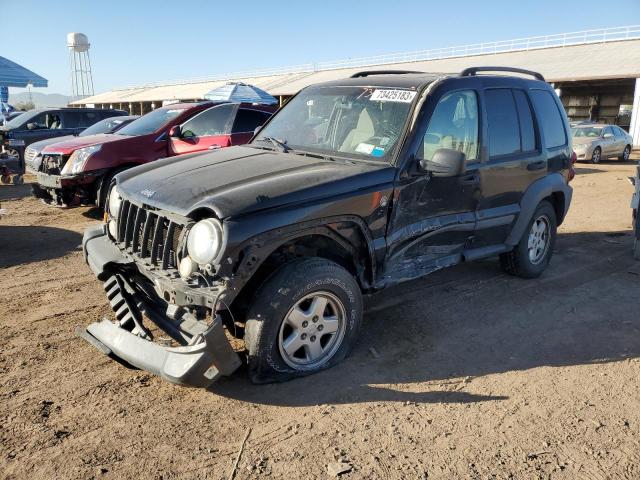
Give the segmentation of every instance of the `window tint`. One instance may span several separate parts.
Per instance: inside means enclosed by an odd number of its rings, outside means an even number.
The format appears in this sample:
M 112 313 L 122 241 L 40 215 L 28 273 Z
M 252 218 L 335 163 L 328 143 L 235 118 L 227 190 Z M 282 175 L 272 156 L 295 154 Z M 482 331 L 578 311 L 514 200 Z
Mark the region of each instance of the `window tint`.
M 624 131 L 620 128 L 616 126 L 617 127 L 612 127 L 614 131 L 615 136 L 618 137 L 623 137 L 624 135 Z
M 99 114 L 98 112 L 93 111 L 89 111 L 87 112 L 82 112 L 81 115 L 81 126 L 86 127 L 90 126 L 94 124 L 102 118 Z
M 205 136 L 220 135 L 229 133 L 232 113 L 235 106 L 228 104 L 212 107 L 198 114 L 186 122 L 182 126 L 182 133 L 184 137 L 200 137 Z
M 491 157 L 512 154 L 520 151 L 520 137 L 518 113 L 515 104 L 513 95 L 510 89 L 492 89 L 485 92 L 486 105 L 489 136 L 489 153 Z
M 184 113 L 184 109 L 168 107 L 166 108 L 160 108 L 148 113 L 137 119 L 116 132 L 120 135 L 135 136 L 151 134 L 167 124 L 176 117 Z
M 545 148 L 552 148 L 565 145 L 567 141 L 563 120 L 557 105 L 551 93 L 544 90 L 531 90 L 530 93 L 537 116 L 539 125 L 540 125 L 545 138 Z
M 443 148 L 458 150 L 464 153 L 468 162 L 477 159 L 478 147 L 478 117 L 477 98 L 474 91 L 460 91 L 445 95 L 437 104 L 431 117 L 427 130 L 423 139 L 423 159 L 431 160 L 436 150 Z
M 531 109 L 528 101 L 525 92 L 520 90 L 513 90 L 513 94 L 515 99 L 518 112 L 520 128 L 521 142 L 521 150 L 524 152 L 529 152 L 536 149 L 536 144 L 535 133 Z
M 255 110 L 244 109 L 240 108 L 238 112 L 232 129 L 232 133 L 253 132 L 258 127 L 263 125 L 269 118 L 271 114 Z

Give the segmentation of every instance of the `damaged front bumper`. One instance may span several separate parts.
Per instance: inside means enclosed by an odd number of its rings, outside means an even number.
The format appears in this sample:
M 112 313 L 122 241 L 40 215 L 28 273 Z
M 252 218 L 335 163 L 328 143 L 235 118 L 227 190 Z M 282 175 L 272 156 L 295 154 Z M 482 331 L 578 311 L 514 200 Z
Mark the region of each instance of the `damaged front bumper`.
M 118 272 L 124 271 L 123 267 L 136 268 L 133 260 L 129 259 L 109 240 L 103 226 L 86 230 L 83 240 L 83 249 L 86 261 L 95 275 L 104 282 L 108 298 L 116 314 L 115 322 L 106 319 L 93 323 L 86 328 L 78 327 L 75 333 L 105 354 L 115 356 L 138 368 L 151 372 L 173 383 L 198 387 L 207 387 L 221 376 L 232 374 L 241 364 L 240 357 L 233 349 L 228 339 L 220 316 L 216 314 L 209 325 L 186 313 L 176 316 L 175 311 L 186 311 L 175 305 L 168 306 L 174 315 L 167 315 L 152 306 L 143 292 L 136 290 L 136 286 L 128 281 L 127 275 Z M 168 335 L 182 344 L 178 346 L 165 346 L 152 340 L 153 336 L 143 324 L 143 314 Z

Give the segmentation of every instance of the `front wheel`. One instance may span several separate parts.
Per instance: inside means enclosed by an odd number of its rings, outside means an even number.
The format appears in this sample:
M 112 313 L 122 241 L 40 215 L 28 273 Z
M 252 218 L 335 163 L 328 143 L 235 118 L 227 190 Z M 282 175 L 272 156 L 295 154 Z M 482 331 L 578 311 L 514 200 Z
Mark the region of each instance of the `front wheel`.
M 622 154 L 619 158 L 619 160 L 624 161 L 626 161 L 625 162 L 629 160 L 631 152 L 631 147 L 628 145 L 627 145 L 624 150 Z
M 248 364 L 250 379 L 255 383 L 264 383 L 285 380 L 314 373 L 339 363 L 349 352 L 357 339 L 363 311 L 361 292 L 355 278 L 341 266 L 331 261 L 320 258 L 309 258 L 295 260 L 281 267 L 260 287 L 249 309 L 245 329 L 245 344 L 248 354 Z
M 591 163 L 596 164 L 600 163 L 601 159 L 602 152 L 600 147 L 596 147 L 593 152 L 592 154 Z
M 526 278 L 535 278 L 541 275 L 548 265 L 552 255 L 557 232 L 557 222 L 554 207 L 547 201 L 542 201 L 536 209 L 527 229 L 519 242 L 511 252 L 505 253 L 500 256 L 501 266 L 509 274 Z

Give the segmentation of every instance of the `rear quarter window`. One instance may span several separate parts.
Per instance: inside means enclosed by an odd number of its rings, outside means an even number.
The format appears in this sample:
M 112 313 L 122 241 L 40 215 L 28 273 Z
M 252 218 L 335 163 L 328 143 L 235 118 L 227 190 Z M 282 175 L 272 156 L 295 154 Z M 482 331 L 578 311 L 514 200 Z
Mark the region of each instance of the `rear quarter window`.
M 533 103 L 539 125 L 544 135 L 544 144 L 547 149 L 563 146 L 567 144 L 567 138 L 564 123 L 560 111 L 552 93 L 545 90 L 530 90 L 530 96 Z

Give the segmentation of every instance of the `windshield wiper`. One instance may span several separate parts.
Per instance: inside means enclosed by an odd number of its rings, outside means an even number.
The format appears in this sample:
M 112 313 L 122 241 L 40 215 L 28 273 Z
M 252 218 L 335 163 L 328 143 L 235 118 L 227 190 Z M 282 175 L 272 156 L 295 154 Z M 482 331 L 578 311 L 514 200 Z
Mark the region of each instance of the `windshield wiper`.
M 292 148 L 286 145 L 286 143 L 273 137 L 267 136 L 265 136 L 260 138 L 260 140 L 265 140 L 270 142 L 278 149 L 286 153 L 292 150 Z

